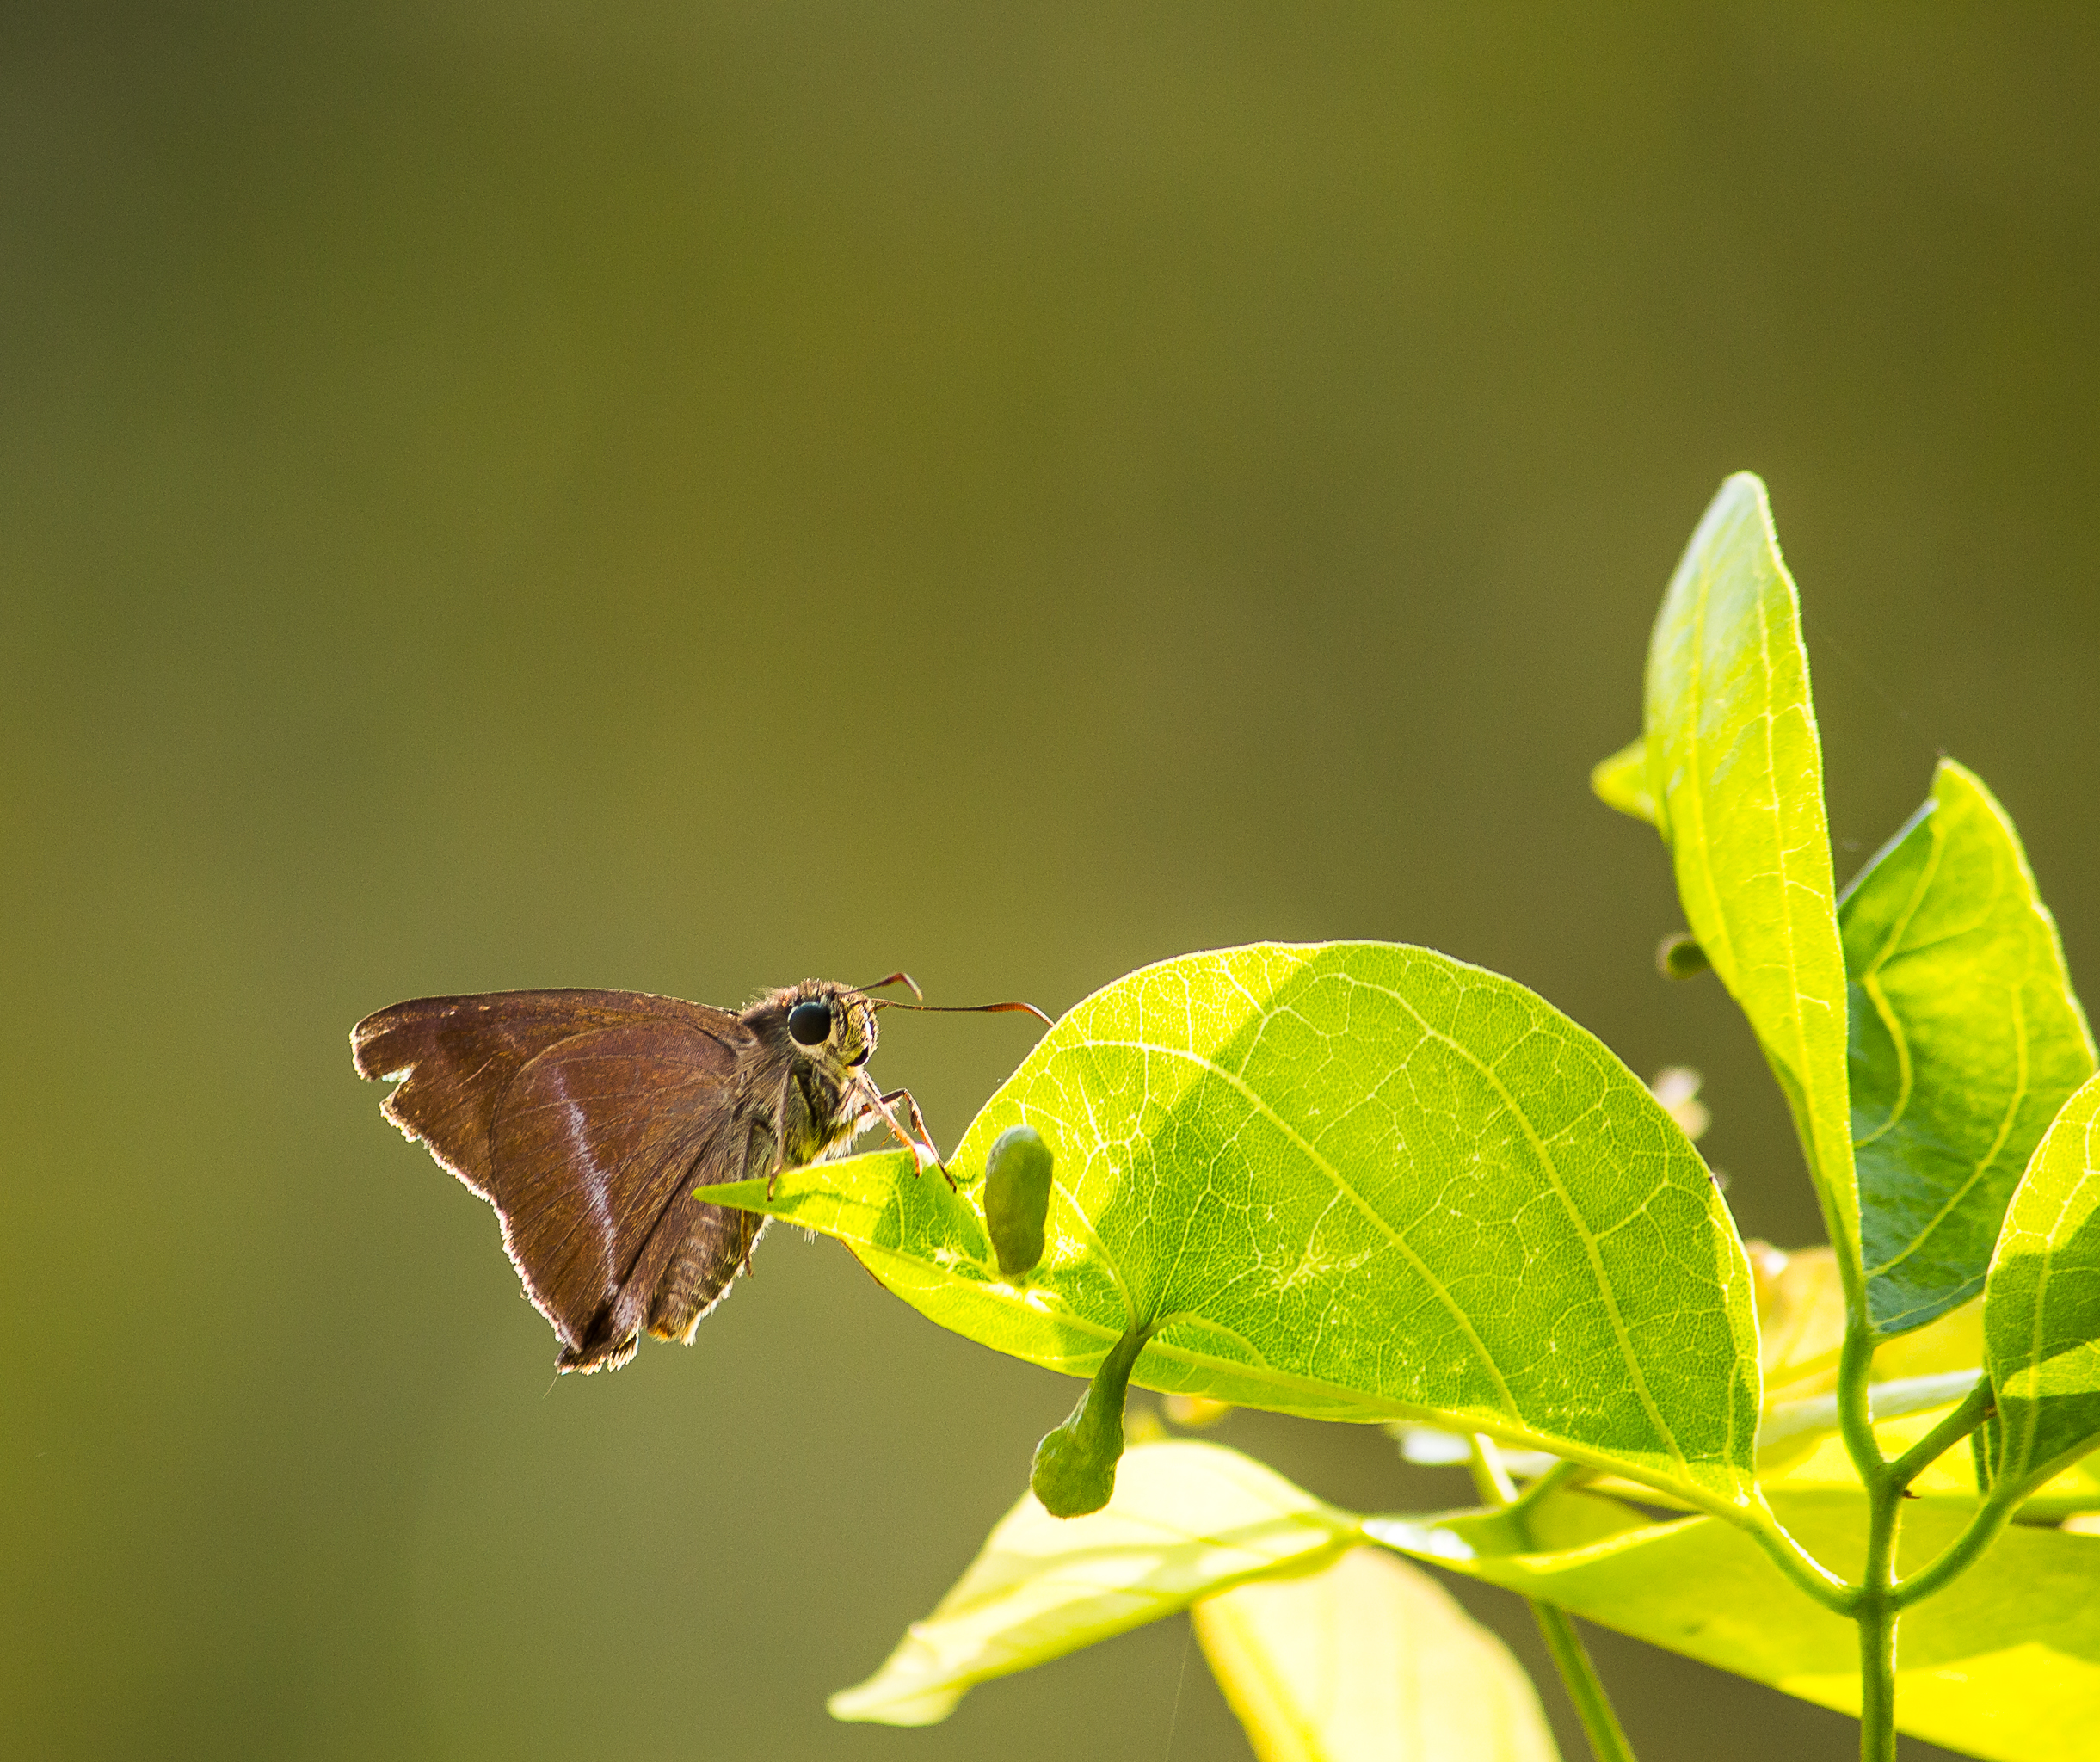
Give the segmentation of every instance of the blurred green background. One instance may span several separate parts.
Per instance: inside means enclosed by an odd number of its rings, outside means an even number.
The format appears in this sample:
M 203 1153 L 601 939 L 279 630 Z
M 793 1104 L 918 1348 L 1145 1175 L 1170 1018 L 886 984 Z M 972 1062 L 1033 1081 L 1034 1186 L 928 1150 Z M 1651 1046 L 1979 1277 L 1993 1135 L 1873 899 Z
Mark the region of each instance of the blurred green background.
M 0 723 L 5 1139 L 0 1289 L 14 1364 L 0 1386 L 0 1748 L 26 1757 L 1245 1757 L 1245 1743 L 1174 1622 L 970 1697 L 949 1725 L 914 1734 L 831 1724 L 822 1696 L 868 1673 L 965 1562 L 1079 1385 L 966 1346 L 889 1300 L 838 1248 L 781 1232 L 693 1347 L 553 1385 L 551 1332 L 520 1297 L 489 1212 L 383 1123 L 347 1056 L 351 1022 L 403 995 L 516 985 L 622 985 L 735 1004 L 768 983 L 912 968 L 939 1001 L 1025 995 L 1055 1011 L 1144 960 L 1257 937 L 1424 941 L 1527 981 L 1648 1071 L 1699 1065 L 1745 1233 L 1806 1241 L 1815 1217 L 1777 1094 L 1719 989 L 1657 981 L 1650 952 L 1679 921 L 1654 836 L 1587 798 L 1586 767 L 1634 733 L 1647 628 L 1677 554 L 1725 471 L 1763 471 L 1807 602 L 1843 872 L 1921 799 L 1937 749 L 1976 767 L 2019 822 L 2079 976 L 2100 974 L 2100 28 L 2091 9 L 1023 4 L 101 6 L 84 0 L 0 15 Z M 1856 1741 L 1842 1719 L 1604 1636 L 1597 1644 L 1646 1758 L 1841 1757 Z M 1031 1040 L 1023 1018 L 891 1018 L 879 1063 L 950 1143 Z M 1338 1501 L 1387 1509 L 1460 1498 L 1446 1471 L 1402 1470 L 1379 1432 L 1237 1414 L 1222 1432 Z M 1537 1661 L 1523 1611 L 1487 1591 L 1469 1599 Z

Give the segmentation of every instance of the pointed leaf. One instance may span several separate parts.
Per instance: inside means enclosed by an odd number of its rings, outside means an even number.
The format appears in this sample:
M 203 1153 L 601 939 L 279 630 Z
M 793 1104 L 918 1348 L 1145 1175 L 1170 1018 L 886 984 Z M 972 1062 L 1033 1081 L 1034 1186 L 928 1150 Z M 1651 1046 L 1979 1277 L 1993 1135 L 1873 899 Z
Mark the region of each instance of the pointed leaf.
M 1026 1494 L 995 1528 L 979 1556 L 927 1618 L 914 1623 L 884 1667 L 866 1682 L 832 1697 L 829 1710 L 839 1719 L 915 1726 L 944 1720 L 973 1685 L 1036 1666 L 1185 1608 L 1190 1602 L 1254 1575 L 1316 1566 L 1358 1541 L 1353 1517 L 1334 1510 L 1249 1457 L 1217 1445 L 1185 1440 L 1135 1445 L 1124 1456 L 1114 1496 L 1105 1510 L 1072 1520 L 1057 1519 Z
M 1794 585 L 1780 557 L 1763 484 L 1743 472 L 1726 481 L 1700 523 L 1667 590 L 1652 639 L 1647 670 L 1645 744 L 1659 824 L 1670 847 L 1689 929 L 1750 1020 L 1792 1108 L 1832 1239 L 1856 1269 L 1858 1217 L 1846 1093 L 1846 983 L 1838 932 L 1820 747 Z
M 1851 990 L 1850 1076 L 1869 1317 L 1887 1334 L 1917 1327 L 1980 1292 L 2007 1203 L 2035 1145 L 2066 1097 L 2095 1070 L 2092 1038 L 2071 988 L 2054 922 L 2041 902 L 2011 822 L 1982 784 L 1961 766 L 1941 760 L 1929 802 L 1853 883 L 1839 907 Z
M 1469 1762 L 1552 1762 L 1559 1756 L 1529 1679 L 1498 1638 L 1477 1624 L 1428 1576 L 1378 1551 L 1358 1548 L 1314 1574 L 1253 1580 L 1196 1605 L 1191 1615 L 1205 1655 L 1261 1762 L 1438 1762 L 1463 1756 Z
M 1731 1221 L 1695 1150 L 1641 1081 L 1589 1033 L 1515 983 L 1427 951 L 1382 943 L 1259 946 L 1184 958 L 1132 974 L 1079 1006 L 1049 1033 L 970 1127 L 952 1163 L 968 1177 L 1008 1126 L 1034 1125 L 1056 1157 L 1044 1256 L 1025 1290 L 999 1278 L 975 1210 L 896 1155 L 785 1171 L 769 1203 L 760 1183 L 708 1188 L 709 1201 L 767 1211 L 847 1240 L 882 1281 L 942 1325 L 1034 1362 L 1088 1375 L 1133 1322 L 1157 1325 L 1135 1369 L 1140 1385 L 1317 1417 L 1413 1420 L 1485 1432 L 1672 1488 L 1702 1508 L 1734 1512 L 1748 1506 L 1758 1389 L 1747 1266 Z
M 1654 825 L 1656 819 L 1654 800 L 1649 784 L 1644 738 L 1636 738 L 1633 742 L 1598 763 L 1592 768 L 1590 779 L 1592 791 L 1603 803 L 1626 815 Z
M 2002 1442 L 1996 1477 L 2006 1487 L 2023 1488 L 2039 1482 L 2100 1443 L 2100 1076 L 2088 1081 L 2065 1104 L 2035 1152 L 2008 1211 L 1987 1280 L 1982 1309 L 1986 1360 L 1996 1393 Z
M 1552 1496 L 1531 1518 L 1540 1552 L 1493 1554 L 1493 1527 L 1472 1518 L 1444 1523 L 1367 1518 L 1364 1533 L 1414 1556 L 1561 1606 L 1586 1618 L 1823 1705 L 1857 1713 L 1857 1636 L 1851 1623 L 1807 1601 L 1742 1530 L 1703 1516 L 1647 1524 L 1631 1508 L 1579 1493 Z M 1904 1613 L 1900 1626 L 1896 1723 L 1901 1731 L 1998 1762 L 2088 1762 L 2100 1759 L 2100 1538 L 2016 1525 L 1949 1587 Z M 1777 1494 L 1773 1503 L 1789 1529 L 1827 1564 L 1857 1574 L 1866 1519 L 1862 1498 L 1795 1498 Z M 1900 1568 L 1913 1572 L 1961 1532 L 1970 1512 L 1956 1506 L 1908 1505 L 1900 1532 Z

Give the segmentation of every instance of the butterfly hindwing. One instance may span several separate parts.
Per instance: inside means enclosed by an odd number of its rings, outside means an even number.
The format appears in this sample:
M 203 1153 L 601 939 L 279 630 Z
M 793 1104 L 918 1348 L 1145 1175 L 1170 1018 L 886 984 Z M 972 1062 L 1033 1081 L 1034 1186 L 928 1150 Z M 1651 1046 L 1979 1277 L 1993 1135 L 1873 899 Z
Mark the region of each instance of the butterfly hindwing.
M 534 1300 L 564 1339 L 563 1368 L 588 1368 L 624 1359 L 656 1311 L 652 1299 L 674 1262 L 693 1267 L 711 1304 L 740 1270 L 754 1238 L 742 1215 L 702 1205 L 689 1195 L 700 1180 L 742 1177 L 754 1136 L 735 1054 L 711 1036 L 635 1024 L 597 1029 L 564 1039 L 527 1063 L 508 1087 L 493 1123 L 491 1191 L 504 1219 L 506 1243 Z

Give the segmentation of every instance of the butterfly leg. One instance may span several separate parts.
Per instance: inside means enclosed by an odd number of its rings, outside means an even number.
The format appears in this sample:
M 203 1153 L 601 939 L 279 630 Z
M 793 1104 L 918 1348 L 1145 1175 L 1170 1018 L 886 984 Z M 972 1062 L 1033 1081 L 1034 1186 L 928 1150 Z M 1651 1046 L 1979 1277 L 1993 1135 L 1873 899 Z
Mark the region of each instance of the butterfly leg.
M 773 1144 L 767 1181 L 766 1198 L 769 1201 L 773 1198 L 775 1186 L 786 1162 L 787 1112 L 792 1081 L 791 1076 L 784 1086 L 780 1101 L 773 1110 Z M 745 1271 L 749 1270 L 749 1249 L 746 1249 Z
M 915 1100 L 908 1089 L 902 1088 L 882 1095 L 879 1100 L 893 1132 L 913 1151 L 916 1170 L 921 1174 L 928 1164 L 939 1169 L 953 1191 L 958 1184 L 947 1169 L 930 1137 Z M 915 1138 L 902 1131 L 890 1109 L 902 1103 Z

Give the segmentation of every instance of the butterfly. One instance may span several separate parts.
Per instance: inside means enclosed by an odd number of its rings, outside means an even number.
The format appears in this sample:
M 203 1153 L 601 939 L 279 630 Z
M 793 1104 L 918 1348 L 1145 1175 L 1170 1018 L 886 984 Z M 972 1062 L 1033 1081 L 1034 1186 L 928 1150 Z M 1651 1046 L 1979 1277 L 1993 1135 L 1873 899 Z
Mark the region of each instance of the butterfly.
M 352 1031 L 353 1060 L 360 1076 L 395 1082 L 382 1112 L 499 1214 L 504 1246 L 530 1299 L 560 1337 L 557 1371 L 614 1369 L 634 1356 L 642 1333 L 685 1343 L 749 1264 L 765 1217 L 705 1203 L 696 1188 L 761 1178 L 837 1155 L 878 1120 L 912 1152 L 920 1172 L 940 1161 L 908 1091 L 879 1092 L 865 1068 L 877 1046 L 877 1009 L 896 1001 L 867 994 L 909 978 L 900 973 L 865 989 L 817 979 L 771 991 L 739 1012 L 644 993 L 583 989 L 531 990 L 416 999 L 373 1013 Z M 1025 1011 L 1049 1020 L 1028 1004 L 976 1006 Z

